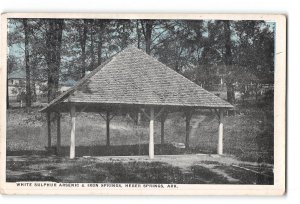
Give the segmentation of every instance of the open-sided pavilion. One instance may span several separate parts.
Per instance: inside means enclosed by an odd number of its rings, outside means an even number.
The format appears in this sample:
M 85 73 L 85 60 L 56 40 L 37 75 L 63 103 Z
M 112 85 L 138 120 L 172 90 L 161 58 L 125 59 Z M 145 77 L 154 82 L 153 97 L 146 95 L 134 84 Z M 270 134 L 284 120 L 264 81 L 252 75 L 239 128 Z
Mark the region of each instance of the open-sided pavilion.
M 164 143 L 164 123 L 169 112 L 181 111 L 185 113 L 186 121 L 186 139 L 185 146 L 189 147 L 190 120 L 193 113 L 198 109 L 210 109 L 216 112 L 219 119 L 218 154 L 223 154 L 223 125 L 224 109 L 234 108 L 231 104 L 225 101 L 194 83 L 136 47 L 130 46 L 114 56 L 98 67 L 79 81 L 76 85 L 65 92 L 49 103 L 42 111 L 47 113 L 48 139 L 48 147 L 51 147 L 51 142 L 50 113 L 57 113 L 57 150 L 59 150 L 61 143 L 60 118 L 60 113 L 69 112 L 71 116 L 70 151 L 70 158 L 75 158 L 75 130 L 76 112 L 96 112 L 102 114 L 106 121 L 107 146 L 110 142 L 109 124 L 114 115 L 126 112 L 135 113 L 143 113 L 149 120 L 149 155 L 150 159 L 154 158 L 154 120 L 159 119 L 161 123 L 161 142 Z

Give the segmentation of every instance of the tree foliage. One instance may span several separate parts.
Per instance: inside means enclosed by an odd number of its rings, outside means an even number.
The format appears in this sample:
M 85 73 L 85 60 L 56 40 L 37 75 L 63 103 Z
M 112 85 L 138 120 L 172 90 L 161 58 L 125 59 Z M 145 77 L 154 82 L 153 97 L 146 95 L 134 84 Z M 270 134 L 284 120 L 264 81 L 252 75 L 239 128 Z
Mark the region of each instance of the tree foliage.
M 145 51 L 173 69 L 198 84 L 208 89 L 215 84 L 225 83 L 227 90 L 227 99 L 234 104 L 234 92 L 236 88 L 235 84 L 239 83 L 244 87 L 251 82 L 258 85 L 266 83 L 272 84 L 274 79 L 274 31 L 273 24 L 262 21 L 230 21 L 208 20 L 151 20 L 147 19 L 129 20 L 99 19 L 10 19 L 8 26 L 8 44 L 9 48 L 8 61 L 8 73 L 20 69 L 26 70 L 26 78 L 28 82 L 26 86 L 26 90 L 28 105 L 35 92 L 35 86 L 39 83 L 47 83 L 46 90 L 50 102 L 58 93 L 60 83 L 70 79 L 77 81 L 112 56 L 132 44 Z

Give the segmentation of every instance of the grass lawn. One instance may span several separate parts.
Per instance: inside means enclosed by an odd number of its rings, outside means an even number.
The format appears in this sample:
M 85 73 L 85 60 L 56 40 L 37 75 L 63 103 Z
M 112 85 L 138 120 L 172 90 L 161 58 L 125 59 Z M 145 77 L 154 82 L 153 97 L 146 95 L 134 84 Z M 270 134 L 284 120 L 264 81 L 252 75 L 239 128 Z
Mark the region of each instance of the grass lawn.
M 16 181 L 16 179 L 37 179 L 41 178 L 56 181 L 66 181 L 63 175 L 74 175 L 73 182 L 76 175 L 92 174 L 81 178 L 88 178 L 92 182 L 127 182 L 132 181 L 143 182 L 145 178 L 149 183 L 155 183 L 159 181 L 169 183 L 251 183 L 261 183 L 270 184 L 273 179 L 273 174 L 269 167 L 273 165 L 273 109 L 269 106 L 238 107 L 238 114 L 226 116 L 224 120 L 224 153 L 231 158 L 241 162 L 252 162 L 249 168 L 248 164 L 228 165 L 221 162 L 211 163 L 211 158 L 196 164 L 190 164 L 187 172 L 177 165 L 164 160 L 153 162 L 146 161 L 114 162 L 92 161 L 80 158 L 70 162 L 66 157 L 69 151 L 70 129 L 70 114 L 64 114 L 61 121 L 62 143 L 63 148 L 62 157 L 55 157 L 44 150 L 47 143 L 47 135 L 45 117 L 34 107 L 28 113 L 23 109 L 7 109 L 7 116 L 7 169 L 8 181 Z M 76 156 L 121 156 L 148 155 L 148 121 L 143 122 L 139 127 L 135 126 L 131 119 L 127 117 L 116 116 L 111 122 L 111 148 L 104 147 L 106 143 L 105 122 L 97 113 L 80 113 L 76 119 Z M 209 154 L 216 154 L 218 134 L 218 119 L 212 112 L 203 110 L 194 115 L 191 122 L 190 149 L 186 151 L 175 147 L 170 143 L 185 143 L 185 119 L 182 113 L 175 113 L 169 114 L 165 126 L 165 137 L 166 145 L 160 145 L 160 123 L 155 121 L 155 155 L 179 155 L 204 153 Z M 55 147 L 56 141 L 55 124 L 52 126 L 52 143 Z M 55 168 L 62 163 L 70 166 L 67 168 Z M 82 167 L 91 163 L 92 167 L 87 169 Z M 28 177 L 24 176 L 24 172 L 29 173 Z M 251 172 L 242 168 L 251 169 Z M 31 170 L 33 164 L 37 165 Z M 261 173 L 265 175 L 260 179 Z M 125 177 L 123 172 L 127 172 Z M 44 172 L 46 177 L 42 176 Z M 161 174 L 158 172 L 166 172 Z

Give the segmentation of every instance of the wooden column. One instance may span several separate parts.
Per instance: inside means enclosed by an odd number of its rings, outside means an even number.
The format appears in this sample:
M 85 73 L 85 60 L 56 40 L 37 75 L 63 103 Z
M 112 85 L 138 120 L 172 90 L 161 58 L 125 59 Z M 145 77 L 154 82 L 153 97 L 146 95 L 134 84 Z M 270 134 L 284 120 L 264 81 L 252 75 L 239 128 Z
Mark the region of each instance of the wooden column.
M 164 122 L 165 122 L 162 118 L 161 120 L 161 144 L 164 144 Z
M 185 148 L 187 149 L 189 148 L 189 144 L 190 132 L 190 122 L 192 115 L 191 111 L 187 111 L 185 114 L 186 118 L 186 133 Z
M 160 120 L 161 118 L 160 123 L 161 121 L 161 144 L 164 144 L 165 140 L 164 142 L 164 125 L 166 120 L 167 114 L 166 113 L 162 113 Z
M 75 122 L 76 118 L 75 113 L 76 115 L 76 109 L 74 105 L 72 105 L 71 108 L 70 112 L 71 116 L 71 130 L 70 147 L 70 159 L 74 159 L 75 157 Z
M 110 131 L 109 133 L 110 129 L 109 127 L 110 123 L 110 117 L 109 119 L 110 115 L 109 111 L 108 110 L 106 113 L 106 134 L 107 138 L 106 142 L 106 146 L 110 146 Z
M 218 154 L 221 155 L 223 154 L 223 120 L 224 110 L 222 109 L 220 109 L 219 114 L 219 129 L 218 144 Z
M 61 153 L 60 152 L 61 142 L 61 115 L 59 112 L 57 115 L 57 141 L 56 146 L 57 154 Z
M 154 158 L 154 109 L 155 108 L 151 107 L 150 112 L 150 116 L 149 131 L 149 158 L 152 159 Z
M 47 144 L 48 148 L 51 148 L 51 117 L 50 119 L 51 113 L 49 112 L 46 113 L 47 123 L 47 128 L 48 142 L 48 146 Z
M 141 121 L 141 114 L 142 113 L 138 112 L 137 119 L 137 125 L 139 125 Z

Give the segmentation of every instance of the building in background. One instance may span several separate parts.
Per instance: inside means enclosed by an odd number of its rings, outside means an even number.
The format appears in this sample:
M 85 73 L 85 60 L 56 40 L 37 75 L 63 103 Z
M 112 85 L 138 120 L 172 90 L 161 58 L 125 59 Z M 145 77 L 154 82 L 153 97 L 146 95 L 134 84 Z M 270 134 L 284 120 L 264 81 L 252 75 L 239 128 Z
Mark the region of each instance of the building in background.
M 25 106 L 26 84 L 26 73 L 24 69 L 18 69 L 8 74 L 7 90 L 8 94 L 9 104 L 14 107 L 21 107 Z M 35 104 L 46 103 L 47 101 L 47 82 L 45 81 L 34 81 L 34 86 L 32 82 L 32 85 L 31 85 L 33 97 L 33 101 Z M 75 85 L 76 81 L 72 79 L 69 79 L 65 81 L 60 81 L 59 86 L 59 93 L 61 93 L 66 91 L 70 88 Z
M 8 93 L 9 101 L 12 102 L 21 102 L 21 105 L 24 100 L 22 99 L 22 95 L 25 94 L 26 80 L 26 75 L 25 70 L 21 69 L 14 71 L 8 75 L 8 84 L 7 82 L 8 89 Z

